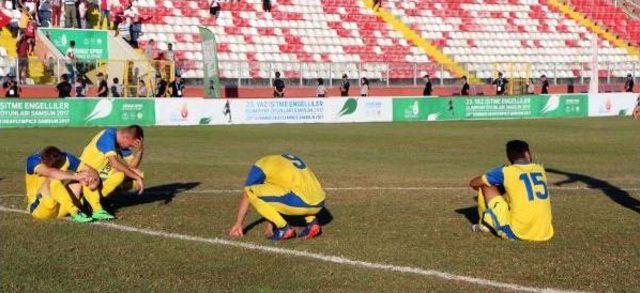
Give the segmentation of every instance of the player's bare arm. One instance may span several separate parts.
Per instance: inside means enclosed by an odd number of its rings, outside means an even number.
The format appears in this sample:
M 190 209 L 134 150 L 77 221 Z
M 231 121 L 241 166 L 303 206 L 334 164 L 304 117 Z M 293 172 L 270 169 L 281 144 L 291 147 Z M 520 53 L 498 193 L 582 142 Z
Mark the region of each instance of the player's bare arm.
M 246 192 L 243 192 L 239 205 L 235 224 L 232 227 L 229 233 L 230 237 L 239 238 L 243 236 L 243 224 L 245 219 L 248 212 L 249 204 L 249 200 Z
M 59 169 L 46 166 L 42 165 L 37 167 L 35 171 L 38 174 L 45 177 L 57 180 L 66 181 L 66 180 L 73 181 L 79 181 L 84 182 L 88 180 L 87 176 L 81 173 L 77 173 L 70 171 L 63 171 Z
M 139 169 L 143 157 L 144 151 L 144 142 L 143 138 L 141 138 L 136 140 L 133 146 L 134 151 L 135 150 L 133 159 L 129 162 L 129 166 L 134 169 Z

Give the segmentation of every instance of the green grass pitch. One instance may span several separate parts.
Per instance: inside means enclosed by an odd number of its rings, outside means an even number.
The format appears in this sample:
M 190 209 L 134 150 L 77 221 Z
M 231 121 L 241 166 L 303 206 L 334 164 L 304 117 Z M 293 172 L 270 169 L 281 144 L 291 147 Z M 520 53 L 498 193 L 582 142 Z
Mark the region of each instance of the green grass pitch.
M 332 218 L 321 237 L 307 243 L 297 240 L 274 243 L 263 238 L 260 225 L 251 230 L 242 242 L 363 261 L 430 270 L 530 287 L 594 291 L 637 291 L 640 280 L 640 123 L 626 118 L 600 119 L 376 124 L 234 126 L 212 127 L 163 127 L 146 129 L 146 155 L 143 162 L 148 192 L 144 195 L 127 194 L 116 197 L 110 204 L 118 218 L 115 224 L 205 238 L 229 239 L 225 234 L 234 220 L 239 193 L 225 191 L 240 189 L 251 163 L 263 155 L 291 152 L 303 158 L 327 188 L 382 187 L 386 189 L 329 189 L 327 203 Z M 224 245 L 153 236 L 64 221 L 39 222 L 21 213 L 0 212 L 0 291 L 210 291 L 270 292 L 275 291 L 373 292 L 396 291 L 496 291 L 494 287 L 438 277 L 387 271 Z M 470 232 L 467 216 L 475 212 L 474 193 L 465 187 L 470 178 L 505 162 L 504 142 L 517 138 L 529 141 L 536 159 L 548 169 L 556 235 L 549 243 L 510 242 Z M 99 129 L 1 129 L 0 134 L 0 206 L 24 210 L 24 158 L 45 145 L 56 145 L 77 154 Z M 247 223 L 260 219 L 252 210 Z M 553 183 L 570 180 L 559 188 Z

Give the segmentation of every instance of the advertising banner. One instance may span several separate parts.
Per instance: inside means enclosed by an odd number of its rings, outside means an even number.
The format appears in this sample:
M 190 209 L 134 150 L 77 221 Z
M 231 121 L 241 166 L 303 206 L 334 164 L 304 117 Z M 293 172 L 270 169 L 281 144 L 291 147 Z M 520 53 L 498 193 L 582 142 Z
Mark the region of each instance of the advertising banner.
M 465 97 L 443 98 L 394 98 L 393 103 L 393 121 L 435 121 L 458 120 L 496 120 L 571 117 L 586 117 L 588 109 L 587 95 L 542 95 L 537 96 L 493 97 Z
M 633 93 L 606 93 L 604 94 L 599 94 L 589 95 L 589 106 L 588 115 L 596 117 L 601 116 L 627 116 L 632 115 L 634 109 L 637 104 L 637 94 Z
M 14 100 L 0 100 L 0 127 L 63 127 L 72 126 L 76 127 L 89 126 L 117 126 L 133 124 L 148 125 L 155 125 L 154 99 L 30 99 L 16 99 Z
M 157 125 L 214 125 L 227 124 L 231 122 L 231 115 L 224 109 L 228 102 L 224 100 L 216 100 L 197 98 L 191 98 L 187 99 L 158 99 L 155 106 L 156 120 Z
M 71 29 L 51 28 L 40 28 L 49 38 L 54 45 L 58 48 L 63 55 L 65 55 L 71 41 L 75 41 L 74 53 L 78 59 L 93 59 L 107 60 L 109 59 L 108 48 L 108 35 L 107 31 L 103 30 Z

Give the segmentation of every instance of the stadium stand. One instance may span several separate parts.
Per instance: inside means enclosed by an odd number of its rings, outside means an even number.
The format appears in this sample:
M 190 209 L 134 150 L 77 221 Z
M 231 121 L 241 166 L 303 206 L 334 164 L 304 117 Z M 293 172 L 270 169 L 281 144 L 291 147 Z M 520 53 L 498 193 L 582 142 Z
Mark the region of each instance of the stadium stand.
M 206 1 L 166 1 L 138 0 L 137 4 L 141 12 L 158 16 L 143 26 L 142 46 L 150 39 L 155 39 L 160 50 L 166 49 L 166 43 L 177 43 L 178 58 L 186 61 L 182 66 L 186 77 L 202 77 L 200 44 L 196 25 L 206 25 L 218 35 L 221 76 L 228 78 L 267 78 L 276 70 L 282 71 L 287 78 L 298 78 L 301 71 L 304 78 L 329 77 L 330 70 L 357 76 L 360 70 L 373 78 L 385 77 L 388 71 L 391 78 L 411 78 L 419 71 L 446 78 L 452 75 L 430 60 L 421 49 L 405 40 L 401 33 L 391 28 L 360 0 L 308 1 L 292 0 L 278 1 L 270 15 L 262 12 L 260 0 L 226 2 L 217 21 L 208 14 Z M 413 1 L 390 0 L 383 3 L 385 8 L 438 47 L 445 53 L 482 79 L 492 76 L 497 63 L 531 63 L 530 75 L 564 78 L 587 76 L 591 55 L 592 34 L 583 26 L 547 5 L 545 0 L 478 1 L 474 0 L 438 1 L 433 0 Z M 613 76 L 622 77 L 633 70 L 632 62 L 637 62 L 638 58 L 600 38 L 599 61 L 609 63 L 613 69 Z M 604 4 L 593 11 L 609 9 Z M 613 15 L 627 15 L 621 11 L 615 10 Z M 571 1 L 578 5 L 589 1 Z M 628 36 L 636 35 L 630 30 Z M 365 68 L 358 68 L 361 62 Z M 416 71 L 414 63 L 420 66 Z M 608 74 L 603 70 L 601 76 Z
M 579 12 L 607 28 L 621 38 L 636 45 L 640 43 L 640 21 L 628 17 L 626 12 L 620 7 L 612 5 L 611 1 L 601 0 L 572 0 L 567 2 L 574 7 Z

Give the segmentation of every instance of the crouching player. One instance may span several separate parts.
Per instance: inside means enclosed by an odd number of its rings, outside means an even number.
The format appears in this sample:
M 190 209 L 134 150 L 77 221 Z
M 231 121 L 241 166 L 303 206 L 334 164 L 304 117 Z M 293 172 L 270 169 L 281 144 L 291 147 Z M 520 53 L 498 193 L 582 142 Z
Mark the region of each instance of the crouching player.
M 74 222 L 90 222 L 94 219 L 80 211 L 76 204 L 79 200 L 84 186 L 96 188 L 98 181 L 98 174 L 89 170 L 77 173 L 80 162 L 78 158 L 55 147 L 50 146 L 43 149 L 40 153 L 29 156 L 26 163 L 26 174 L 25 178 L 28 208 L 29 213 L 36 219 L 47 219 L 60 218 L 69 215 Z M 87 197 L 92 197 L 100 196 L 96 193 L 88 193 Z
M 532 162 L 532 157 L 527 143 L 519 140 L 513 140 L 506 144 L 507 157 L 511 164 L 493 169 L 482 175 L 471 180 L 470 185 L 473 189 L 478 191 L 478 210 L 480 218 L 480 223 L 472 226 L 473 231 L 489 232 L 489 227 L 500 237 L 513 240 L 545 241 L 551 239 L 554 233 L 552 222 L 551 204 L 545 171 L 543 167 Z M 501 191 L 506 192 L 502 196 Z
M 81 162 L 80 170 L 85 170 L 89 169 L 101 173 L 101 183 L 98 191 L 101 197 L 107 197 L 122 184 L 127 177 L 132 179 L 136 184 L 140 195 L 144 189 L 143 176 L 141 171 L 137 169 L 142 156 L 143 136 L 143 131 L 141 127 L 137 125 L 132 125 L 121 129 L 112 128 L 108 128 L 97 134 L 85 148 L 80 158 Z M 100 201 L 96 202 L 90 202 L 92 209 L 104 211 L 100 214 L 104 220 L 114 219 L 114 217 L 103 210 Z M 136 148 L 139 150 L 136 155 L 132 155 L 131 148 Z M 123 158 L 128 156 L 131 160 L 128 162 Z
M 239 206 L 236 221 L 229 233 L 231 237 L 240 237 L 244 236 L 243 225 L 250 203 L 268 222 L 266 228 L 270 240 L 282 240 L 296 237 L 296 232 L 281 215 L 294 216 L 304 216 L 307 226 L 298 236 L 305 239 L 311 239 L 321 233 L 321 228 L 316 215 L 324 208 L 325 193 L 315 175 L 301 159 L 291 154 L 265 156 L 260 159 L 253 165 L 249 172 L 242 197 Z M 276 226 L 274 231 L 272 225 Z

